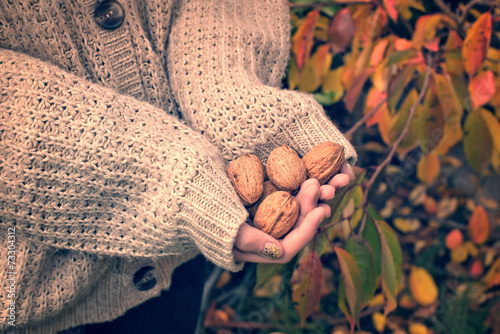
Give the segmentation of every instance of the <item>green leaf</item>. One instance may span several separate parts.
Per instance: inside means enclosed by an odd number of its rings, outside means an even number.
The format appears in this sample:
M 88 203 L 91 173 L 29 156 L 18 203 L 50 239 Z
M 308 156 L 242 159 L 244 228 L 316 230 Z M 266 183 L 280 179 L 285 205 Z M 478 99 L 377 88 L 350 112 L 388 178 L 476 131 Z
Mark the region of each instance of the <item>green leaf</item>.
M 385 315 L 387 315 L 397 307 L 397 301 L 396 297 L 400 279 L 401 279 L 402 255 L 397 237 L 389 226 L 383 221 L 376 221 L 375 225 L 378 231 L 380 243 L 381 251 L 382 286 L 382 290 L 387 301 L 384 310 Z
M 351 333 L 353 333 L 356 322 L 355 321 L 349 310 L 347 303 L 346 291 L 342 280 L 339 280 L 338 295 L 338 306 L 340 310 L 344 315 L 348 321 L 350 325 L 351 329 Z
M 366 220 L 365 226 L 361 234 L 362 238 L 367 241 L 371 248 L 373 253 L 376 272 L 376 279 L 381 273 L 381 253 L 380 242 L 377 229 L 373 220 L 372 219 L 373 216 L 369 214 Z
M 303 327 L 307 317 L 312 314 L 315 308 L 319 304 L 321 297 L 321 290 L 324 284 L 324 279 L 323 275 L 322 264 L 316 252 L 313 249 L 313 251 L 301 259 L 297 268 L 294 272 L 290 284 L 292 291 L 292 298 L 296 310 L 300 318 L 300 324 Z
M 341 99 L 343 95 L 343 91 L 338 91 L 334 92 L 327 92 L 317 93 L 313 94 L 314 97 L 316 101 L 322 105 L 327 106 L 333 105 L 334 104 L 341 100 Z
M 414 56 L 418 56 L 416 51 L 412 49 L 407 49 L 409 50 L 397 51 L 392 52 L 388 59 L 386 66 L 390 66 L 401 62 L 416 57 Z
M 492 138 L 484 119 L 479 112 L 475 111 L 469 114 L 465 122 L 464 129 L 464 134 L 463 145 L 465 154 L 468 162 L 476 171 L 481 172 L 485 170 L 490 162 L 492 154 L 493 144 Z
M 353 258 L 359 270 L 362 282 L 362 305 L 364 305 L 372 299 L 375 293 L 377 277 L 376 272 L 374 254 L 368 242 L 364 243 L 353 238 L 352 238 L 346 243 L 345 249 Z
M 363 296 L 362 291 L 362 284 L 360 272 L 352 256 L 347 252 L 339 247 L 335 247 L 335 252 L 338 258 L 341 271 L 341 276 L 350 313 L 358 327 L 360 327 L 359 322 Z
M 256 283 L 253 290 L 254 292 L 260 288 L 266 283 L 274 276 L 282 271 L 285 266 L 285 264 L 258 264 L 256 267 Z

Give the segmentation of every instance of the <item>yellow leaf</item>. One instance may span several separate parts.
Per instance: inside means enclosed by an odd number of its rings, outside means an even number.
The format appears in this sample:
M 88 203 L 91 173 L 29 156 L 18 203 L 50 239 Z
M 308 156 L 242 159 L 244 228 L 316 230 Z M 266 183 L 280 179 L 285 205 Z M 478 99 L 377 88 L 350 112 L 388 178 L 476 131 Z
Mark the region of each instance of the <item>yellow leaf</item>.
M 490 231 L 490 223 L 488 215 L 486 211 L 482 205 L 478 205 L 473 212 L 468 224 L 468 231 L 470 238 L 474 243 L 478 244 L 482 244 L 486 242 L 489 237 Z
M 464 243 L 456 248 L 452 249 L 450 252 L 450 257 L 452 262 L 457 263 L 462 263 L 467 260 L 468 256 L 469 256 L 469 252 Z
M 417 165 L 417 176 L 419 180 L 427 184 L 432 184 L 436 179 L 439 175 L 440 169 L 440 162 L 438 156 L 433 152 L 432 152 L 425 156 L 422 156 L 420 160 Z
M 484 277 L 484 281 L 488 287 L 492 287 L 498 285 L 500 285 L 500 256 L 494 263 L 491 267 L 488 272 Z
M 380 333 L 382 333 L 385 329 L 386 323 L 386 319 L 385 315 L 379 312 L 374 312 L 372 315 L 372 320 L 374 328 Z
M 387 107 L 382 106 L 382 115 L 378 123 L 378 126 L 379 132 L 384 142 L 389 146 L 391 142 L 389 136 L 389 132 L 391 121 L 391 116 Z
M 295 61 L 290 61 L 288 70 L 287 75 L 288 87 L 290 90 L 294 90 L 298 86 L 300 78 L 300 75 Z
M 438 296 L 438 289 L 436 284 L 432 276 L 428 272 L 425 268 L 420 267 L 412 266 L 409 277 L 409 287 L 413 298 L 418 304 L 423 306 L 427 306 L 435 302 Z
M 419 323 L 412 323 L 414 324 L 410 324 L 408 330 L 409 334 L 428 334 L 430 333 L 428 328 L 423 324 Z
M 412 219 L 407 219 L 401 218 L 397 217 L 399 218 L 395 218 L 393 223 L 395 227 L 399 230 L 404 233 L 412 233 L 417 231 L 421 226 L 421 224 L 419 220 L 414 218 Z
M 325 77 L 322 87 L 322 91 L 323 93 L 332 92 L 338 92 L 337 97 L 341 98 L 344 92 L 344 88 L 341 80 L 343 71 L 344 71 L 344 67 L 340 67 L 335 69 L 328 72 Z
M 284 277 L 280 274 L 272 277 L 259 288 L 258 289 L 254 291 L 254 296 L 260 298 L 272 297 L 273 296 L 280 292 L 280 288 L 282 283 L 282 278 Z
M 369 307 L 373 307 L 386 304 L 385 303 L 385 298 L 382 293 L 380 293 L 376 295 L 372 298 L 368 304 Z
M 500 151 L 500 123 L 498 119 L 491 113 L 487 110 L 483 108 L 480 108 L 479 111 L 484 120 L 487 127 L 490 133 L 493 143 L 494 148 L 498 151 Z
M 434 149 L 434 152 L 439 155 L 444 156 L 448 153 L 450 149 L 461 141 L 463 137 L 463 132 L 460 124 L 455 124 L 451 125 L 447 123 L 445 123 L 443 131 L 443 136 L 438 144 Z

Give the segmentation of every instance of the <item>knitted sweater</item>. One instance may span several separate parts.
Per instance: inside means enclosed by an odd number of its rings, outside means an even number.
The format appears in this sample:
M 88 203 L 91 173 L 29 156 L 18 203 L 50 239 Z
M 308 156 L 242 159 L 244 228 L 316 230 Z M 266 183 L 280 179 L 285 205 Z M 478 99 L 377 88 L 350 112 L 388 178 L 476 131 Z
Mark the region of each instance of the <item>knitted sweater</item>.
M 355 151 L 310 95 L 279 89 L 288 62 L 290 29 L 287 2 L 283 0 L 225 1 L 119 0 L 125 11 L 125 21 L 114 30 L 102 30 L 93 18 L 97 0 L 0 0 L 0 271 L 2 278 L 0 320 L 0 331 L 52 333 L 78 325 L 112 320 L 168 288 L 173 269 L 200 252 L 214 264 L 235 272 L 243 266 L 234 262 L 232 250 L 239 226 L 247 220 L 247 213 L 230 184 L 225 171 L 227 162 L 244 153 L 255 153 L 264 161 L 274 147 L 286 143 L 303 154 L 315 145 L 329 139 L 346 146 L 346 157 L 355 163 Z M 154 270 L 154 282 L 141 290 L 139 272 Z

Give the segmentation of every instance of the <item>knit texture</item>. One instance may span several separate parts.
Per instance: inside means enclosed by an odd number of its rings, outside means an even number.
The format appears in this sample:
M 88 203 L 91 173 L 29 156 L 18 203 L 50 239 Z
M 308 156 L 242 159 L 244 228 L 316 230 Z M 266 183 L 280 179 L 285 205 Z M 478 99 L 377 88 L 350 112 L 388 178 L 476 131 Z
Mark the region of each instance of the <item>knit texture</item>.
M 356 162 L 356 152 L 310 95 L 279 89 L 288 60 L 290 31 L 287 2 L 267 0 L 241 2 L 214 1 L 119 0 L 126 12 L 125 22 L 116 30 L 102 30 L 93 19 L 96 0 L 54 0 L 22 1 L 0 0 L 0 230 L 5 237 L 9 228 L 15 228 L 16 266 L 15 282 L 16 327 L 9 326 L 8 309 L 0 309 L 0 330 L 24 333 L 52 333 L 83 324 L 112 320 L 168 288 L 173 270 L 200 252 L 215 264 L 231 271 L 241 270 L 242 265 L 234 262 L 232 248 L 240 225 L 246 221 L 247 213 L 226 176 L 226 163 L 244 153 L 255 153 L 265 162 L 271 149 L 286 143 L 302 154 L 323 141 L 331 140 L 346 146 L 346 159 Z M 133 286 L 132 277 L 137 270 L 147 265 L 157 268 L 158 282 L 152 290 L 140 291 Z M 0 274 L 7 277 L 8 238 L 3 238 L 0 247 Z M 3 306 L 12 301 L 7 292 L 7 282 L 3 280 L 0 296 Z

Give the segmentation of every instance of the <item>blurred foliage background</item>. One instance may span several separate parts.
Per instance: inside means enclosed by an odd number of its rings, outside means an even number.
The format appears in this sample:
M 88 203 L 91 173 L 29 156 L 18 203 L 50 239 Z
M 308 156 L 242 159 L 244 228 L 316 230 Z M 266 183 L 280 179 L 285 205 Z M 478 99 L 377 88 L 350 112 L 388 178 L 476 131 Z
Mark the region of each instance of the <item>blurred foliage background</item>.
M 246 265 L 244 272 L 233 274 L 214 267 L 207 280 L 202 333 L 409 333 L 413 334 L 436 333 L 500 333 L 500 2 L 487 0 L 458 1 L 384 0 L 349 0 L 329 1 L 297 0 L 289 3 L 293 27 L 291 39 L 291 59 L 284 86 L 312 94 L 353 143 L 359 154 L 356 180 L 331 201 L 332 216 L 324 222 L 314 241 L 290 263 L 285 265 Z

